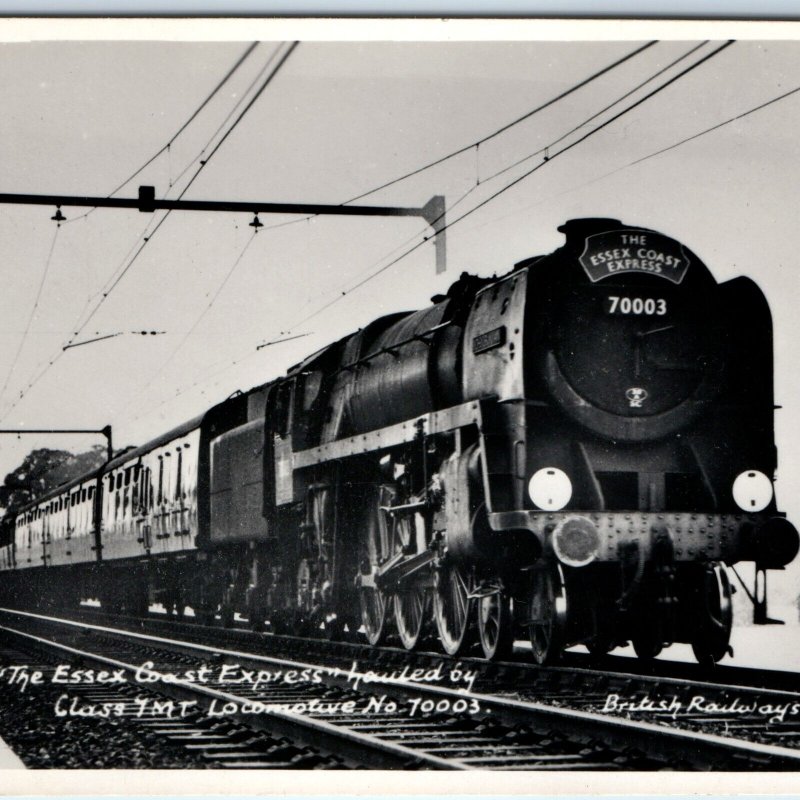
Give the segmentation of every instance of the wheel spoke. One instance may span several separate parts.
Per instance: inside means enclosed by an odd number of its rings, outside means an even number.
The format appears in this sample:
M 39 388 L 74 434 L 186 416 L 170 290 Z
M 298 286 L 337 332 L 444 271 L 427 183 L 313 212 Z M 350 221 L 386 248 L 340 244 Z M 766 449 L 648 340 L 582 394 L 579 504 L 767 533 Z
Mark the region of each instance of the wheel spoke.
M 537 663 L 544 664 L 559 659 L 564 644 L 565 608 L 559 608 L 559 598 L 563 598 L 563 579 L 560 567 L 543 567 L 534 573 L 528 601 L 528 610 L 527 621 L 533 657 Z
M 722 564 L 715 563 L 709 565 L 702 579 L 701 594 L 705 601 L 701 605 L 702 611 L 692 643 L 692 649 L 699 664 L 712 665 L 722 659 L 728 651 L 732 622 L 732 593 L 726 570 Z
M 469 629 L 470 610 L 473 602 L 469 595 L 471 591 L 472 572 L 454 564 L 446 564 L 439 570 L 437 589 L 434 595 L 434 612 L 438 634 L 444 650 L 451 656 L 463 651 L 470 644 Z
M 484 657 L 489 660 L 509 655 L 513 649 L 513 623 L 510 600 L 504 593 L 503 589 L 499 588 L 491 594 L 486 594 L 479 599 L 477 605 L 477 621 L 478 633 Z
M 364 530 L 361 547 L 365 557 L 361 567 L 363 575 L 372 576 L 376 568 L 389 557 L 387 528 L 384 514 L 380 509 L 384 497 L 385 487 L 377 489 L 368 496 L 365 502 L 365 513 Z M 386 636 L 387 597 L 375 586 L 366 586 L 359 589 L 359 594 L 363 623 L 368 642 L 373 645 L 379 644 Z

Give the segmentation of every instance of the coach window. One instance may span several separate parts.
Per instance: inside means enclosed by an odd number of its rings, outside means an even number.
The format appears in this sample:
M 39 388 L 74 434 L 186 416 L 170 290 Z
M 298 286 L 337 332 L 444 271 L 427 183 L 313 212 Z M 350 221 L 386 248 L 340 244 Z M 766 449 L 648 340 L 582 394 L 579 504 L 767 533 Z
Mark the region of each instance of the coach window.
M 139 514 L 139 484 L 140 468 L 138 465 L 133 468 L 131 496 L 131 508 L 133 516 Z
M 183 498 L 182 491 L 182 481 L 183 459 L 183 452 L 181 447 L 177 447 L 177 451 L 178 457 L 176 470 L 175 493 L 175 500 L 179 501 Z
M 123 516 L 127 516 L 131 506 L 131 474 L 132 470 L 130 467 L 125 470 L 124 477 L 124 484 L 122 501 L 123 507 L 122 512 Z
M 150 468 L 141 466 L 138 469 L 138 513 L 142 514 L 146 514 L 149 508 L 150 486 Z
M 146 512 L 147 508 L 147 484 L 148 470 L 139 463 L 134 470 L 134 512 L 137 514 L 142 514 Z
M 70 533 L 81 528 L 83 507 L 81 504 L 81 490 L 79 486 L 75 491 L 73 496 L 75 509 L 70 513 L 70 523 L 67 532 Z
M 163 496 L 163 503 L 168 506 L 171 502 L 174 491 L 173 486 L 174 475 L 173 477 L 174 467 L 170 452 L 166 451 L 164 454 L 164 473 Z
M 112 500 L 113 476 L 109 475 L 106 478 L 107 486 L 104 487 L 102 483 L 100 484 L 101 500 L 101 518 L 104 520 L 111 520 L 112 516 L 112 508 L 113 504 Z

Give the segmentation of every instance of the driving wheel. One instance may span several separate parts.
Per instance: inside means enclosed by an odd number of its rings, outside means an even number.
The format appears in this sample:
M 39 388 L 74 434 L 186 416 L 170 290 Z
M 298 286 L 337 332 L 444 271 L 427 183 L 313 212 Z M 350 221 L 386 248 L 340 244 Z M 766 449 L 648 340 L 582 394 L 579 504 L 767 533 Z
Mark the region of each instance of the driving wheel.
M 506 596 L 501 587 L 480 597 L 476 605 L 479 637 L 484 656 L 488 660 L 507 657 L 513 650 L 513 616 L 510 599 Z
M 424 585 L 417 583 L 409 583 L 409 585 L 401 587 L 393 598 L 393 608 L 396 627 L 403 646 L 408 650 L 414 650 L 419 644 L 428 612 L 429 602 L 428 592 Z M 407 553 L 415 550 L 416 516 L 401 515 L 395 518 L 392 524 L 392 549 L 394 553 L 401 552 Z
M 364 511 L 364 519 L 359 546 L 359 562 L 358 591 L 362 621 L 366 638 L 370 645 L 378 645 L 385 640 L 387 632 L 387 609 L 390 599 L 375 584 L 374 575 L 379 566 L 386 561 L 391 552 L 385 516 L 381 509 L 386 491 L 385 487 L 376 487 L 366 496 Z
M 470 626 L 471 609 L 474 601 L 471 595 L 474 581 L 472 570 L 451 562 L 444 562 L 436 574 L 434 598 L 434 614 L 438 635 L 445 653 L 452 656 L 465 652 L 474 640 Z

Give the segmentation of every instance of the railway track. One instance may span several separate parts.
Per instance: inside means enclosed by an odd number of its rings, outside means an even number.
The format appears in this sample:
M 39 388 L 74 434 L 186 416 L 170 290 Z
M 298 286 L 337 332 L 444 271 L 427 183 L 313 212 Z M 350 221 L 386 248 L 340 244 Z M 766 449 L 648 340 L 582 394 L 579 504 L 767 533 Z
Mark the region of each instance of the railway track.
M 68 695 L 52 684 L 58 668 L 64 660 L 52 646 L 0 634 L 0 673 L 6 664 L 25 665 L 27 674 L 42 676 L 45 688 L 39 692 L 20 692 L 20 684 L 0 687 L 0 723 L 5 728 L 4 733 L 28 767 L 113 768 L 249 768 L 272 769 L 332 768 L 348 766 L 340 757 L 235 723 L 211 718 L 199 710 L 180 716 L 145 716 L 141 709 L 171 702 L 157 691 L 128 685 L 92 685 L 70 686 Z
M 317 749 L 320 758 L 339 758 L 335 766 L 405 767 L 443 769 L 635 770 L 675 769 L 796 770 L 800 764 L 800 726 L 788 711 L 778 723 L 766 714 L 707 710 L 735 693 L 741 706 L 757 694 L 762 704 L 800 703 L 800 694 L 568 668 L 524 669 L 515 664 L 474 667 L 469 659 L 451 663 L 424 653 L 402 663 L 395 652 L 383 651 L 353 658 L 357 646 L 316 642 L 287 655 L 288 637 L 263 636 L 249 639 L 270 653 L 239 649 L 235 641 L 222 644 L 219 631 L 193 626 L 180 639 L 168 638 L 166 629 L 175 623 L 138 620 L 139 631 L 3 610 L 1 631 L 36 647 L 55 648 L 62 661 L 89 663 L 134 676 L 144 663 L 152 675 L 161 674 L 158 691 L 211 720 L 202 727 L 193 717 L 187 730 L 164 719 L 147 722 L 151 728 L 178 741 L 200 737 L 196 743 L 206 755 L 237 752 L 214 721 L 279 738 Z M 628 707 L 605 708 L 610 695 L 632 702 L 642 695 L 650 698 L 650 706 Z M 680 704 L 679 712 L 658 710 L 658 701 L 668 694 Z M 707 709 L 691 708 L 688 692 L 705 697 Z M 244 673 L 268 675 L 259 686 L 242 677 Z M 260 765 L 257 748 L 248 752 L 249 765 Z M 190 671 L 194 680 L 163 679 L 163 675 L 184 676 Z M 196 676 L 205 666 L 209 680 L 199 683 Z M 142 685 L 129 681 L 126 685 L 135 695 Z M 318 678 L 285 680 L 290 673 Z
M 517 647 L 507 661 L 487 663 L 481 656 L 460 656 L 459 661 L 468 664 L 494 683 L 499 675 L 516 682 L 531 680 L 537 676 L 556 674 L 585 675 L 587 679 L 604 675 L 632 678 L 653 679 L 682 681 L 693 684 L 710 683 L 728 687 L 757 688 L 781 692 L 800 693 L 800 674 L 787 670 L 774 670 L 719 664 L 709 668 L 696 663 L 687 663 L 660 658 L 649 661 L 614 655 L 592 656 L 587 653 L 566 652 L 558 666 L 542 667 L 532 664 L 527 649 Z M 175 636 L 198 642 L 218 642 L 272 654 L 302 655 L 306 657 L 337 657 L 397 664 L 434 665 L 445 658 L 438 648 L 438 642 L 431 640 L 431 649 L 422 648 L 411 652 L 399 646 L 370 646 L 365 643 L 259 632 L 242 623 L 227 627 L 201 625 L 190 618 L 179 619 L 159 613 L 151 613 L 144 617 L 108 613 L 90 606 L 62 613 L 70 619 L 140 631 L 143 625 L 166 636 Z

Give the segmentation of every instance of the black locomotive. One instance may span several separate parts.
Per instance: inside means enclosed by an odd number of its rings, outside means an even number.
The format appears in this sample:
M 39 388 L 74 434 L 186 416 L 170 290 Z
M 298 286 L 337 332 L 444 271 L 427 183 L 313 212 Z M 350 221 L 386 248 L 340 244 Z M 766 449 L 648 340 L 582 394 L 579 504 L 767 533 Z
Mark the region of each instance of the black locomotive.
M 486 659 L 506 654 L 518 633 L 529 637 L 534 659 L 544 664 L 577 642 L 600 654 L 631 640 L 641 658 L 654 657 L 666 643 L 690 642 L 700 661 L 717 661 L 727 652 L 732 620 L 731 589 L 726 565 L 753 560 L 758 578 L 757 617 L 766 622 L 765 569 L 780 569 L 797 555 L 798 533 L 775 506 L 771 317 L 761 290 L 744 276 L 718 285 L 702 262 L 682 244 L 664 235 L 609 219 L 579 219 L 561 226 L 567 242 L 552 254 L 528 259 L 499 279 L 464 275 L 424 310 L 386 316 L 310 356 L 279 379 L 232 397 L 186 424 L 39 499 L 1 527 L 0 562 L 7 594 L 65 604 L 93 597 L 112 609 L 142 612 L 156 599 L 178 614 L 188 605 L 202 621 L 230 623 L 239 611 L 255 626 L 309 635 L 363 633 L 372 645 L 396 635 L 407 649 L 417 647 L 434 628 L 447 654 L 463 653 L 478 640 Z

